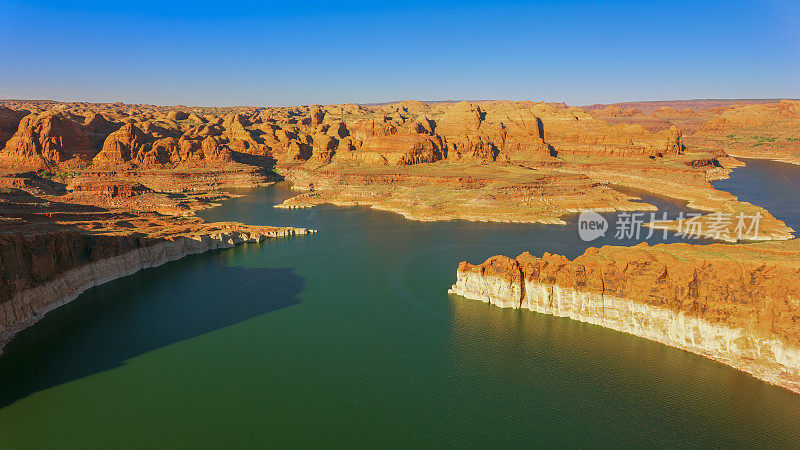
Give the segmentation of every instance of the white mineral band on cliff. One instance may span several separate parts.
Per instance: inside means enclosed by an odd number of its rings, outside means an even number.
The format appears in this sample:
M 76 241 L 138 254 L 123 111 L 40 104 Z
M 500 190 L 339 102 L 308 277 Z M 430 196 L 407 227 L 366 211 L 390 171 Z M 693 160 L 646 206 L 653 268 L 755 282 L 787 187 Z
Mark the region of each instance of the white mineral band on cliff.
M 235 230 L 189 236 L 178 236 L 156 242 L 151 245 L 144 245 L 122 254 L 84 264 L 64 271 L 56 278 L 46 283 L 15 293 L 9 301 L 0 303 L 0 350 L 19 331 L 30 326 L 43 317 L 46 313 L 75 299 L 84 291 L 112 280 L 132 274 L 140 270 L 159 266 L 186 256 L 205 252 L 211 250 L 231 247 L 245 243 L 255 243 L 274 238 L 308 234 L 317 230 L 302 228 L 278 228 L 267 231 L 257 231 L 258 227 L 253 227 L 253 231 L 241 231 Z
M 667 309 L 656 307 L 639 302 L 606 295 L 582 292 L 575 289 L 537 283 L 527 279 L 523 284 L 519 281 L 522 277 L 512 279 L 484 274 L 478 271 L 464 271 L 458 270 L 456 283 L 447 292 L 506 308 L 521 308 L 540 313 L 569 318 L 627 333 L 701 355 L 733 367 L 768 382 L 800 393 L 800 349 L 773 339 L 766 339 L 740 329 L 728 327 Z

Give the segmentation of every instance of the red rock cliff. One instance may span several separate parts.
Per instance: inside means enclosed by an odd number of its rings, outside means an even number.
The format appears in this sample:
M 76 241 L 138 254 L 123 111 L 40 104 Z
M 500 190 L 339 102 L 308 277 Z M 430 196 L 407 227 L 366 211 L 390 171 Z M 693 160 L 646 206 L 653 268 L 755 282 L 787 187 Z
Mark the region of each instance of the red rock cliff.
M 523 308 L 597 324 L 704 355 L 800 393 L 800 243 L 790 241 L 786 243 L 694 246 L 679 244 L 649 246 L 592 248 L 573 260 L 547 253 L 539 259 L 526 252 L 514 259 L 496 255 L 480 265 L 461 263 L 451 292 L 504 307 Z

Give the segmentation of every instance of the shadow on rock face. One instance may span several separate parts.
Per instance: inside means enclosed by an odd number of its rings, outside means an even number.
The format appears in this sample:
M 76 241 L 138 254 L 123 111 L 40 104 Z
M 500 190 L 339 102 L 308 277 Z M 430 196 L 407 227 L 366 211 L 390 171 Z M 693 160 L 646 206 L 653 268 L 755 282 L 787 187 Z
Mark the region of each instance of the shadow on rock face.
M 231 252 L 242 251 L 245 247 L 192 256 L 152 269 L 148 269 L 88 290 L 79 299 L 49 313 L 36 325 L 19 333 L 7 346 L 0 358 L 0 407 L 6 406 L 35 392 L 121 366 L 128 360 L 142 354 L 247 320 L 254 317 L 299 303 L 299 295 L 305 287 L 305 280 L 290 268 L 253 268 L 228 266 Z M 211 282 L 223 278 L 227 283 Z

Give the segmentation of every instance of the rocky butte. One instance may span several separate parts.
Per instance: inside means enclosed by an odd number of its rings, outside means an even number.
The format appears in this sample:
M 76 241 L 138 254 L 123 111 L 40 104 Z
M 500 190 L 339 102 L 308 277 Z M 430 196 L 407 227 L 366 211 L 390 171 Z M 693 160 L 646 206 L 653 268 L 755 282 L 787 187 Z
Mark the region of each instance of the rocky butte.
M 189 255 L 218 248 L 307 233 L 309 229 L 253 226 L 234 223 L 208 223 L 193 215 L 194 211 L 213 206 L 232 195 L 217 190 L 222 187 L 257 186 L 272 182 L 276 178 L 267 165 L 249 160 L 235 161 L 225 137 L 188 126 L 185 138 L 177 121 L 193 122 L 187 114 L 171 112 L 137 116 L 129 106 L 119 109 L 110 105 L 90 105 L 72 108 L 33 102 L 21 107 L 0 108 L 0 129 L 4 144 L 0 157 L 0 348 L 19 330 L 35 322 L 47 312 L 71 300 L 90 287 Z
M 193 213 L 230 197 L 225 188 L 259 186 L 286 178 L 299 193 L 279 206 L 293 209 L 321 204 L 362 205 L 398 213 L 415 220 L 460 220 L 565 224 L 563 216 L 582 210 L 614 211 L 655 210 L 624 190 L 629 187 L 686 201 L 689 207 L 708 212 L 762 214 L 760 235 L 769 242 L 706 247 L 682 245 L 591 250 L 572 262 L 554 255 L 492 258 L 481 266 L 461 265 L 453 292 L 492 303 L 563 315 L 597 323 L 712 357 L 772 382 L 797 390 L 797 245 L 790 228 L 762 208 L 742 201 L 710 184 L 741 164 L 733 155 L 798 162 L 798 101 L 692 101 L 570 107 L 564 104 L 523 101 L 435 102 L 408 101 L 369 106 L 355 104 L 225 108 L 8 100 L 0 104 L 0 342 L 90 286 L 199 251 L 303 233 L 309 230 L 205 222 Z

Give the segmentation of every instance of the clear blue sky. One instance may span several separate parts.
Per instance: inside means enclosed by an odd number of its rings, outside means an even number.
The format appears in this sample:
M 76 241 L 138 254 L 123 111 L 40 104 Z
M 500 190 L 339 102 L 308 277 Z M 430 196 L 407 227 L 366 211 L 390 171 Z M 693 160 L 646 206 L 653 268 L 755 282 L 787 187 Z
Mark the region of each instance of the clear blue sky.
M 523 99 L 562 101 L 575 105 L 650 99 L 800 97 L 800 7 L 796 1 L 722 2 L 683 1 L 677 2 L 468 2 L 333 2 L 295 1 L 278 3 L 143 1 L 130 4 L 94 1 L 74 2 L 0 1 L 0 98 L 41 98 L 139 103 L 201 105 L 293 105 L 314 103 L 373 102 L 406 99 Z

